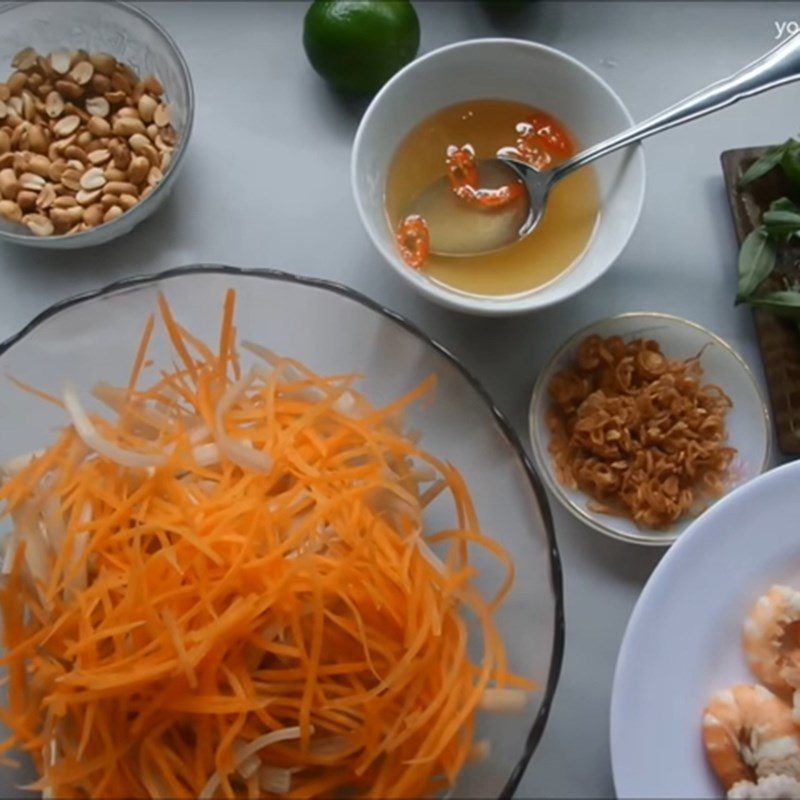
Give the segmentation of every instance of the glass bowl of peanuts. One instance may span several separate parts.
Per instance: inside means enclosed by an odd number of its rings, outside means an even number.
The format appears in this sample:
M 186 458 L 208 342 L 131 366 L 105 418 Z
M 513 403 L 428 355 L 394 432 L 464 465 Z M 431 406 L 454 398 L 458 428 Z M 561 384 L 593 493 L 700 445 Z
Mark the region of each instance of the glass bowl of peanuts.
M 0 241 L 45 248 L 69 249 L 103 244 L 128 232 L 154 212 L 168 196 L 182 162 L 192 128 L 194 113 L 194 94 L 188 66 L 173 40 L 151 17 L 139 9 L 121 2 L 68 2 L 41 0 L 0 7 Z
M 724 494 L 761 473 L 768 465 L 771 446 L 770 415 L 756 380 L 743 359 L 720 337 L 694 322 L 658 312 L 633 312 L 601 320 L 576 333 L 556 351 L 537 377 L 529 412 L 529 428 L 534 460 L 549 489 L 566 509 L 588 526 L 613 538 L 642 545 L 666 546 L 674 542 L 689 523 Z

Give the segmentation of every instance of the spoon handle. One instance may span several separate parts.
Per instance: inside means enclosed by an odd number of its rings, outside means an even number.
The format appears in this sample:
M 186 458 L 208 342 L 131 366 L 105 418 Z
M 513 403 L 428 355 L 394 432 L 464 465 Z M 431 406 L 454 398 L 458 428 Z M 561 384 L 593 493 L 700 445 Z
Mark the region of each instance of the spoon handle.
M 800 34 L 796 34 L 729 77 L 712 84 L 661 112 L 585 150 L 553 169 L 551 174 L 554 181 L 606 154 L 655 134 L 725 107 L 742 99 L 781 85 L 800 79 Z

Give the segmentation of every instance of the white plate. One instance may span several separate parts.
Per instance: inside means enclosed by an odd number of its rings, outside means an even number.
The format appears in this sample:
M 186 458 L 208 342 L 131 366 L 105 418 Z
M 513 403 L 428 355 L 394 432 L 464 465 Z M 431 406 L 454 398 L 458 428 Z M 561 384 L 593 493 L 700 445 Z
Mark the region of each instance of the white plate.
M 496 620 L 508 650 L 510 667 L 541 686 L 522 715 L 480 715 L 477 734 L 492 741 L 492 758 L 465 770 L 455 796 L 490 797 L 513 792 L 542 734 L 560 671 L 564 637 L 560 563 L 546 497 L 516 435 L 480 385 L 452 356 L 409 323 L 346 287 L 271 271 L 245 271 L 221 267 L 190 267 L 157 276 L 129 280 L 49 309 L 12 340 L 0 345 L 0 378 L 7 373 L 58 395 L 66 377 L 75 381 L 89 403 L 88 388 L 101 379 L 125 383 L 145 318 L 155 309 L 158 292 L 164 292 L 178 321 L 206 341 L 215 341 L 225 289 L 237 289 L 237 328 L 241 338 L 256 341 L 299 359 L 321 373 L 359 372 L 365 376 L 359 388 L 374 402 L 381 404 L 406 392 L 434 373 L 438 380 L 434 401 L 410 414 L 410 425 L 421 430 L 423 446 L 458 467 L 470 488 L 483 529 L 508 548 L 517 568 L 517 581 Z M 51 442 L 56 427 L 65 424 L 63 411 L 47 403 L 35 401 L 4 379 L 0 379 L 0 461 Z M 0 766 L 0 797 L 25 796 L 14 788 L 26 782 L 25 776 Z M 496 563 L 475 558 L 481 574 L 478 585 L 485 593 L 501 578 Z M 150 347 L 155 363 L 164 363 L 171 351 L 160 325 Z M 444 503 L 431 506 L 431 524 L 446 527 L 452 521 L 452 510 Z
M 731 488 L 746 482 L 762 472 L 768 463 L 771 443 L 769 413 L 752 373 L 739 355 L 720 337 L 696 323 L 671 315 L 654 312 L 630 312 L 598 321 L 577 332 L 557 350 L 539 374 L 532 396 L 529 413 L 530 436 L 535 463 L 549 488 L 566 509 L 592 528 L 611 537 L 638 544 L 664 546 L 672 544 L 696 515 L 683 518 L 665 530 L 641 528 L 627 518 L 599 513 L 589 507 L 591 498 L 582 491 L 565 487 L 556 479 L 552 458 L 548 450 L 550 434 L 545 420 L 549 403 L 548 388 L 554 375 L 574 362 L 578 346 L 589 334 L 604 337 L 619 336 L 628 341 L 640 338 L 654 339 L 660 344 L 663 352 L 668 358 L 687 359 L 699 355 L 705 382 L 719 385 L 731 399 L 733 405 L 726 416 L 728 443 L 739 451 L 731 469 Z
M 611 703 L 611 754 L 615 785 L 619 798 L 718 798 L 724 796 L 705 760 L 700 731 L 702 709 L 712 694 L 735 683 L 756 681 L 745 664 L 740 644 L 742 621 L 752 603 L 776 581 L 800 586 L 800 461 L 768 472 L 725 497 L 692 524 L 655 569 L 639 599 L 628 626 L 617 663 Z

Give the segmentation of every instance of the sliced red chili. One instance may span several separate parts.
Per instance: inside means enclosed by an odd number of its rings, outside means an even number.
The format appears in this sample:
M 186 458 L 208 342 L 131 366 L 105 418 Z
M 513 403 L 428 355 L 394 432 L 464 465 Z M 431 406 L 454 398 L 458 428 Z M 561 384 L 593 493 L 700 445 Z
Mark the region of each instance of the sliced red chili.
M 466 144 L 461 147 L 450 145 L 446 152 L 446 163 L 449 180 L 454 191 L 463 186 L 471 186 L 476 187 L 478 183 L 478 173 L 475 161 L 475 152 L 471 145 Z
M 534 133 L 533 129 L 528 126 L 524 123 L 520 123 L 517 127 L 519 135 L 516 142 L 516 151 L 523 160 L 539 171 L 545 170 L 551 166 L 553 159 L 551 154 L 546 147 L 544 140 Z
M 572 155 L 574 150 L 569 134 L 563 126 L 553 117 L 545 112 L 540 111 L 530 116 L 517 126 L 517 131 L 522 135 L 532 135 L 538 138 L 551 154 L 566 158 Z
M 518 183 L 493 189 L 485 188 L 479 188 L 479 176 L 477 167 L 475 163 L 475 152 L 471 145 L 466 144 L 461 147 L 452 145 L 447 148 L 446 163 L 449 179 L 453 190 L 459 198 L 476 205 L 486 208 L 496 208 L 504 206 L 520 196 L 523 187 Z
M 523 191 L 521 183 L 516 182 L 496 188 L 483 188 L 477 189 L 471 186 L 463 186 L 456 189 L 457 196 L 462 199 L 485 208 L 500 208 L 520 197 Z
M 418 215 L 409 215 L 401 221 L 397 231 L 396 238 L 399 253 L 404 262 L 412 268 L 419 269 L 425 264 L 429 254 L 430 241 L 428 228 L 424 218 Z

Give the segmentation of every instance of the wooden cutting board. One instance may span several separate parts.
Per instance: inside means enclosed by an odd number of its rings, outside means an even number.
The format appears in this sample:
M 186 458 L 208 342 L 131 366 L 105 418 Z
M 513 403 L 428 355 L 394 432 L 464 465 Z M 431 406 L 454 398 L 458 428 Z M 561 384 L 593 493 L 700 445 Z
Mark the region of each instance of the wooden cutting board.
M 800 456 L 800 336 L 796 324 L 778 318 L 761 310 L 753 310 L 755 326 L 767 383 L 773 419 L 780 449 L 785 455 Z M 783 196 L 790 197 L 800 204 L 800 192 L 786 180 L 778 168 L 742 189 L 738 185 L 739 176 L 767 149 L 767 147 L 728 150 L 720 156 L 737 238 L 740 245 L 744 239 L 759 223 L 761 215 L 773 200 Z M 800 244 L 795 240 L 794 244 L 780 248 L 776 270 L 764 285 L 767 290 L 785 289 L 786 279 L 800 281 Z

